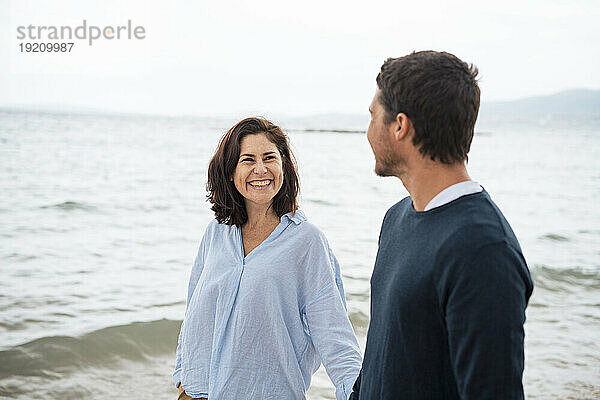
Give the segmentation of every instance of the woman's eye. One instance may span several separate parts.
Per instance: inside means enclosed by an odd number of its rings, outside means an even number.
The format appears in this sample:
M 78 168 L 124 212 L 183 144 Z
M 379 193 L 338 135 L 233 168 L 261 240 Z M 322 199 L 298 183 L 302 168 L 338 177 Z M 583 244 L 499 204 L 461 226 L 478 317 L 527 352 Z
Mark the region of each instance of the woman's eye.
M 247 159 L 243 159 L 242 162 L 251 161 L 253 160 L 249 158 L 245 158 Z

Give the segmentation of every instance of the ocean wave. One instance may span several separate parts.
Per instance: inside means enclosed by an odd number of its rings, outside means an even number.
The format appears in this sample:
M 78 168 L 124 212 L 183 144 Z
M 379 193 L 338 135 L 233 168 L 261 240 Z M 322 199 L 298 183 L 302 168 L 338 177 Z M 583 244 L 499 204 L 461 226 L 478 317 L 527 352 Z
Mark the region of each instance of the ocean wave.
M 14 252 L 9 254 L 2 257 L 4 259 L 9 259 L 12 261 L 19 262 L 23 262 L 33 260 L 39 258 L 37 255 L 23 254 L 22 254 Z
M 313 199 L 307 198 L 305 201 L 309 203 L 322 205 L 327 206 L 337 206 L 337 204 L 335 203 L 320 199 Z
M 554 268 L 544 265 L 536 265 L 530 270 L 536 286 L 554 292 L 559 291 L 570 292 L 577 288 L 585 288 L 595 290 L 600 288 L 600 271 L 586 268 L 566 268 L 562 269 Z
M 53 336 L 40 338 L 30 342 L 10 348 L 0 352 L 0 380 L 16 375 L 23 376 L 34 376 L 50 378 L 57 375 L 87 367 L 96 367 L 109 366 L 123 360 L 144 361 L 153 357 L 175 352 L 181 321 L 163 319 L 149 322 L 137 322 L 125 325 L 108 327 L 85 334 L 79 337 L 63 336 Z
M 542 239 L 561 242 L 569 241 L 571 240 L 567 237 L 559 234 L 552 233 L 551 233 L 541 236 L 541 240 Z
M 50 205 L 41 206 L 40 208 L 45 209 L 57 209 L 69 211 L 74 210 L 92 211 L 96 210 L 96 207 L 82 202 L 68 201 L 64 202 Z

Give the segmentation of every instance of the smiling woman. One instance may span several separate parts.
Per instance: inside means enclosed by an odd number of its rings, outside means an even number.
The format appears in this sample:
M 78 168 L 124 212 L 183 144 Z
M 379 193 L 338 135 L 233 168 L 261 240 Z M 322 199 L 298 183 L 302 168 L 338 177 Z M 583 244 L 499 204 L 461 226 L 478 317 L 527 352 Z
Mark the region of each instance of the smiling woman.
M 280 153 L 276 146 L 263 133 L 245 136 L 241 142 L 241 153 L 234 175 L 234 177 L 229 179 L 234 182 L 236 188 L 245 199 L 246 207 L 255 207 L 259 209 L 264 205 L 269 205 L 282 186 L 283 176 L 281 157 Z
M 279 217 L 288 212 L 294 212 L 298 209 L 297 198 L 299 191 L 299 181 L 296 171 L 296 161 L 289 147 L 287 137 L 279 127 L 266 120 L 258 118 L 248 118 L 239 122 L 226 133 L 221 140 L 218 148 L 209 165 L 207 189 L 208 193 L 207 198 L 213 205 L 211 209 L 214 211 L 218 222 L 233 225 L 244 225 L 248 220 L 247 207 L 268 202 L 275 214 Z
M 361 357 L 357 341 L 347 315 L 345 298 L 339 264 L 322 232 L 309 222 L 297 205 L 298 181 L 295 164 L 286 136 L 279 127 L 264 119 L 248 118 L 238 123 L 224 135 L 209 165 L 207 191 L 215 217 L 206 230 L 190 275 L 185 315 L 180 332 L 177 349 L 177 360 L 173 378 L 179 390 L 179 399 L 199 398 L 220 399 L 304 399 L 313 375 L 322 362 L 335 387 L 337 400 L 347 399 L 360 369 Z

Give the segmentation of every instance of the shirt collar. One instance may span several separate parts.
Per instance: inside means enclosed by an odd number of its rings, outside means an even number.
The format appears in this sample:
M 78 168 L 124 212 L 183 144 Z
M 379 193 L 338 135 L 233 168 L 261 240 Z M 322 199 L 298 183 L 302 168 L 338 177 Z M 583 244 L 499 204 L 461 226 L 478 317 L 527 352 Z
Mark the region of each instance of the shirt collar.
M 303 212 L 302 210 L 298 209 L 295 213 L 289 212 L 285 214 L 281 217 L 281 221 L 283 221 L 284 217 L 288 218 L 291 221 L 298 225 L 303 222 L 307 220 L 307 218 Z
M 448 187 L 436 195 L 425 207 L 424 212 L 448 203 L 458 198 L 469 194 L 481 192 L 482 188 L 478 182 L 472 181 L 463 181 Z

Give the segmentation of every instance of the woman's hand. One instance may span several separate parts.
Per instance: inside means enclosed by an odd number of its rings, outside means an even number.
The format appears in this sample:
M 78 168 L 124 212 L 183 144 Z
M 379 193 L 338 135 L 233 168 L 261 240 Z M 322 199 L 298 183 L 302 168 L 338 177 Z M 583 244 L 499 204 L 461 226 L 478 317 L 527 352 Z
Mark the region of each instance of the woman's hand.
M 178 396 L 184 391 L 182 387 L 181 382 L 178 387 Z

